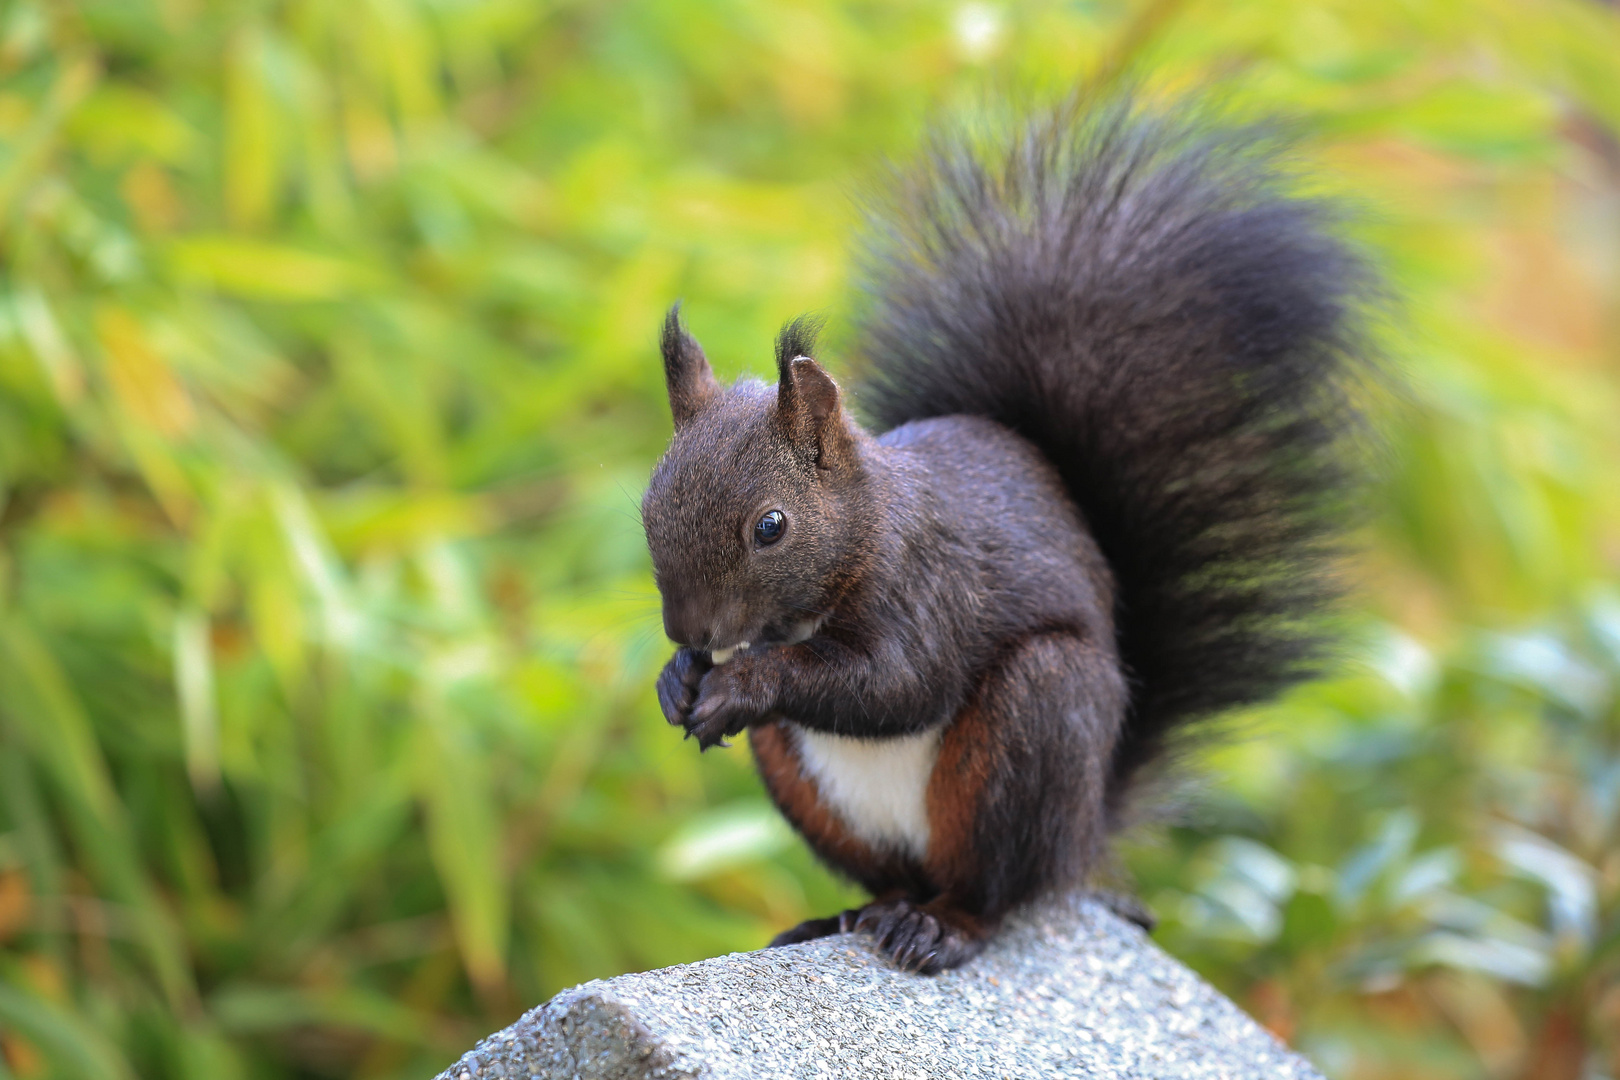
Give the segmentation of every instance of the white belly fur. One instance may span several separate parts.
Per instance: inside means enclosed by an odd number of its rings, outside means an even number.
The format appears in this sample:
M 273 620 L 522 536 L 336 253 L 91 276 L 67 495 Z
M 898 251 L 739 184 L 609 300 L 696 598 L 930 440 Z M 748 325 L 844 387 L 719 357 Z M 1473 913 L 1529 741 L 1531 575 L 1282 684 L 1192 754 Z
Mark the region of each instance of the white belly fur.
M 880 739 L 861 739 L 808 730 L 796 725 L 799 754 L 804 771 L 815 780 L 819 793 L 855 835 L 873 846 L 897 849 L 920 859 L 925 855 L 930 835 L 925 793 L 937 759 L 943 728 L 914 735 Z

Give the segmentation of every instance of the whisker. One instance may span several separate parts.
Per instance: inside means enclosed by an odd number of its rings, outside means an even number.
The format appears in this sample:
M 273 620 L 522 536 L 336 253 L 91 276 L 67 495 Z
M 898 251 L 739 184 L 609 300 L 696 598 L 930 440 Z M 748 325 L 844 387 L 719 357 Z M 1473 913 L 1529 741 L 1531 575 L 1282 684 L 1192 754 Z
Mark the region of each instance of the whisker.
M 635 519 L 639 525 L 645 528 L 645 521 L 640 500 L 626 490 L 621 482 L 615 481 L 615 485 L 623 496 L 631 503 Z

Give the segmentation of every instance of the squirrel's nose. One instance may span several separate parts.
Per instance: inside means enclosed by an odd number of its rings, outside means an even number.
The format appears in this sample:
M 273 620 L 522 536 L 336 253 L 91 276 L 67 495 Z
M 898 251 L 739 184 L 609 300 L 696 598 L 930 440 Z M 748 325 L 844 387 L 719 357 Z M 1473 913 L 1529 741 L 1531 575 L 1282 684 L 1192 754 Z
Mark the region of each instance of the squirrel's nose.
M 666 635 L 675 642 L 695 648 L 708 649 L 735 644 L 735 640 L 725 639 L 727 633 L 734 639 L 738 630 L 736 613 L 730 610 L 716 610 L 715 606 L 698 599 L 679 598 L 666 601 L 663 607 L 663 618 Z
M 663 621 L 666 637 L 679 644 L 692 645 L 694 636 L 695 622 L 688 610 L 666 601 L 663 607 Z
M 666 635 L 677 643 L 697 648 L 709 648 L 713 646 L 714 619 L 709 611 L 705 610 L 706 606 L 689 600 L 666 601 L 663 608 L 663 618 Z

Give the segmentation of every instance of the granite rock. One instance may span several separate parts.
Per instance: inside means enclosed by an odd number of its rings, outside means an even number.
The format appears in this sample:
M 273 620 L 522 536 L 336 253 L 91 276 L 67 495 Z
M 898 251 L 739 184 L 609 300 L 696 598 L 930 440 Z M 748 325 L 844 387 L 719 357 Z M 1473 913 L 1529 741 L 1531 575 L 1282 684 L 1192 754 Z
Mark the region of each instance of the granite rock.
M 468 1053 L 438 1080 L 658 1080 L 682 1078 L 1023 1078 L 1040 1077 L 1322 1080 L 1317 1072 L 1206 983 L 1155 946 L 1141 930 L 1090 896 L 1052 899 L 1014 917 L 983 955 L 962 969 L 930 978 L 896 971 L 857 934 L 586 983 L 560 994 Z

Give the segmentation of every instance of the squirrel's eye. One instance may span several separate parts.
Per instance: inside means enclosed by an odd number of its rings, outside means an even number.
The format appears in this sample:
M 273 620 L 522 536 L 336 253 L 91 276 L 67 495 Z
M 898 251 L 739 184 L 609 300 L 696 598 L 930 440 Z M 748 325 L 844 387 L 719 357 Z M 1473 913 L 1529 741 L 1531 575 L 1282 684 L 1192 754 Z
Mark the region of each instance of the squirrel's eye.
M 785 518 L 781 511 L 771 510 L 762 516 L 754 527 L 754 535 L 756 540 L 763 545 L 773 544 L 779 540 L 784 533 Z

